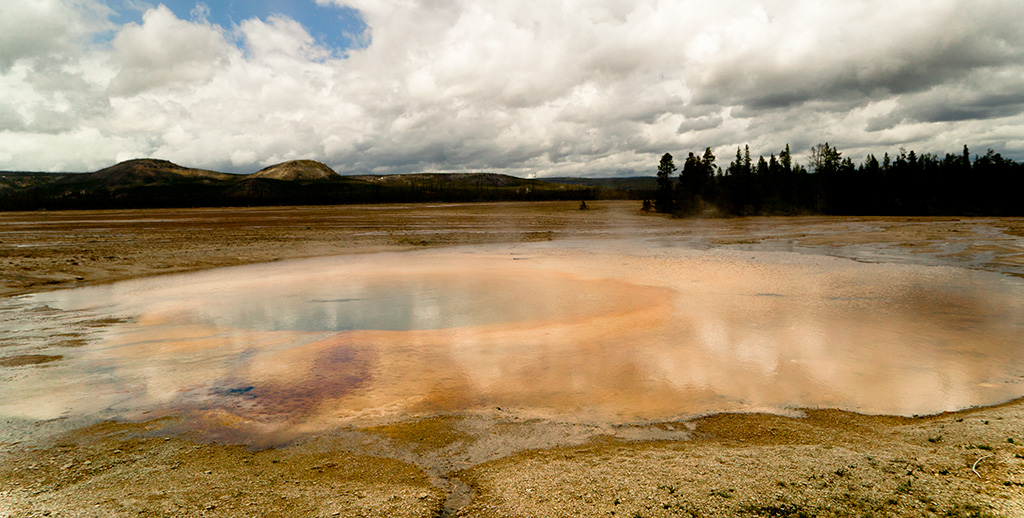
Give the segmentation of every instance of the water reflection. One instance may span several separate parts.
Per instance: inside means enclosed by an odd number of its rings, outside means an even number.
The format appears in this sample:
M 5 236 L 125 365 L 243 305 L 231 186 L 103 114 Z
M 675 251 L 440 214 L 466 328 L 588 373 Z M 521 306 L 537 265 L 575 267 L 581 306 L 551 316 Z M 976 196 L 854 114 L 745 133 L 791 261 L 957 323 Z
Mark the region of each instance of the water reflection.
M 488 412 L 589 422 L 625 422 L 672 419 L 708 412 L 826 406 L 872 413 L 923 414 L 1003 401 L 1021 395 L 1024 382 L 1024 347 L 1019 337 L 1024 321 L 1024 293 L 1020 281 L 995 274 L 945 267 L 858 263 L 844 259 L 780 253 L 629 249 L 622 243 L 592 243 L 473 248 L 312 260 L 217 270 L 36 295 L 20 301 L 28 308 L 45 305 L 82 318 L 112 318 L 97 340 L 44 367 L 1 370 L 0 415 L 42 419 L 86 415 L 133 418 L 174 412 L 201 417 L 203 422 L 253 435 L 317 431 L 339 425 L 444 412 Z

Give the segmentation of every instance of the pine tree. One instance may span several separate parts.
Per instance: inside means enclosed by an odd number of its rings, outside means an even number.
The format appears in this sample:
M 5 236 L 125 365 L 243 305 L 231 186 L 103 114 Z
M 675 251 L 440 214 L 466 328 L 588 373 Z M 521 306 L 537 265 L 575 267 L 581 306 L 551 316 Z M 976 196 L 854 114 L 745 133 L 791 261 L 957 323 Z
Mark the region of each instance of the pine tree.
M 672 155 L 666 152 L 662 157 L 658 167 L 657 178 L 657 189 L 654 206 L 657 212 L 670 213 L 674 211 L 673 194 L 673 187 L 672 176 L 676 169 Z
M 787 173 L 792 172 L 793 169 L 790 148 L 789 144 L 787 143 L 785 148 L 780 154 L 779 159 L 784 171 Z

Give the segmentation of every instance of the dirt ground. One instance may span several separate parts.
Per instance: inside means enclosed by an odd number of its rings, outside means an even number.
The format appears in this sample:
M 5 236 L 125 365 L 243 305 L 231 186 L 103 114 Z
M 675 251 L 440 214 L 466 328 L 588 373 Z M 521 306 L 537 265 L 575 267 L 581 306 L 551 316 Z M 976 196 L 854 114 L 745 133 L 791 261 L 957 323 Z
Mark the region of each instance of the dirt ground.
M 67 433 L 0 445 L 0 517 L 55 516 L 657 516 L 1024 516 L 1024 399 L 998 406 L 933 416 L 909 418 L 859 415 L 835 410 L 809 410 L 792 417 L 756 414 L 707 416 L 684 422 L 649 424 L 636 442 L 629 435 L 575 424 L 447 415 L 305 439 L 284 447 L 256 450 L 237 445 L 205 442 L 187 434 L 174 434 L 174 417 L 140 423 L 98 423 Z M 936 218 L 748 218 L 724 220 L 676 220 L 638 211 L 634 202 L 594 202 L 586 212 L 564 203 L 0 213 L 0 297 L 175 272 L 294 258 L 468 244 L 640 235 L 701 248 L 720 246 L 834 255 L 858 260 L 950 264 L 1024 277 L 1024 220 Z M 0 369 L 36 369 L 61 360 L 59 355 L 4 353 L 12 343 L 0 337 Z M 648 440 L 662 431 L 666 440 Z

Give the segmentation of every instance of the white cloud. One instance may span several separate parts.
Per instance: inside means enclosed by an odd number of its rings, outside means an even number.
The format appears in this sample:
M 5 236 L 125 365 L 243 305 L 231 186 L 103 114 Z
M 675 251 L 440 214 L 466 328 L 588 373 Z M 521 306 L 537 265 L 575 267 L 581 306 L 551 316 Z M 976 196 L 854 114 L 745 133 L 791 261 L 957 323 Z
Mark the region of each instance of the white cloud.
M 282 16 L 271 16 L 267 22 L 257 19 L 250 19 L 242 22 L 238 30 L 244 38 L 246 48 L 250 54 L 251 59 L 279 66 L 286 67 L 294 63 L 316 62 L 328 58 L 331 54 L 329 50 L 317 46 L 312 36 L 298 22 Z
M 190 11 L 190 17 L 193 22 L 208 24 L 208 20 L 210 15 L 210 9 L 208 5 L 198 1 Z
M 100 2 L 88 0 L 45 0 L 17 1 L 11 0 L 0 3 L 0 72 L 4 71 L 20 60 L 36 58 L 56 53 L 74 53 L 88 43 L 92 35 L 110 28 L 110 24 L 106 21 L 111 12 Z
M 142 23 L 119 27 L 108 45 L 97 44 L 94 36 L 110 29 L 101 6 L 82 0 L 42 0 L 1 7 L 0 39 L 0 147 L 12 150 L 0 157 L 0 169 L 83 169 L 108 164 L 126 154 L 155 156 L 194 166 L 246 171 L 291 158 L 321 159 L 343 172 L 399 172 L 425 170 L 492 170 L 526 175 L 651 173 L 660 153 L 698 151 L 710 145 L 724 158 L 747 142 L 755 154 L 776 152 L 789 142 L 797 152 L 825 139 L 854 157 L 904 146 L 924 152 L 1004 144 L 1010 156 L 1021 147 L 1020 61 L 1024 52 L 1024 4 L 1013 0 L 979 2 L 862 0 L 838 3 L 807 0 L 603 1 L 335 0 L 359 10 L 367 24 L 369 47 L 348 51 L 349 59 L 338 59 L 297 22 L 283 17 L 244 20 L 230 29 L 211 25 L 201 11 L 184 21 L 162 6 L 145 12 Z M 70 146 L 50 163 L 41 143 Z
M 204 23 L 194 23 L 178 19 L 168 8 L 161 5 L 144 13 L 142 25 L 130 24 L 122 28 L 112 42 L 111 65 L 118 71 L 110 85 L 111 95 L 120 96 L 135 95 L 150 89 L 182 88 L 211 81 L 215 74 L 222 70 L 229 54 L 235 49 L 224 37 L 218 29 Z

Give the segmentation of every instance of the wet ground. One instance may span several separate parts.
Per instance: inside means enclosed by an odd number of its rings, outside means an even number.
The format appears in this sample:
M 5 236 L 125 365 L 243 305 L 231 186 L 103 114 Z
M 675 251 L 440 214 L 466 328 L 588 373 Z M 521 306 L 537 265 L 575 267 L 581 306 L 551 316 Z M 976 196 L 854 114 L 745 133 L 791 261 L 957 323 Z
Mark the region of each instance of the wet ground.
M 148 457 L 188 466 L 211 462 L 233 474 L 221 481 L 227 492 L 202 505 L 168 497 L 177 507 L 136 504 L 136 508 L 186 516 L 211 506 L 231 516 L 248 497 L 229 495 L 248 475 L 223 462 L 256 462 L 262 455 L 292 455 L 282 474 L 319 470 L 306 484 L 335 483 L 335 498 L 318 512 L 308 491 L 284 509 L 326 515 L 357 508 L 365 514 L 393 514 L 398 501 L 412 514 L 462 510 L 473 514 L 572 515 L 567 509 L 628 512 L 646 516 L 718 509 L 722 515 L 780 515 L 779 511 L 857 510 L 827 491 L 855 471 L 859 489 L 845 491 L 875 504 L 875 512 L 893 495 L 894 509 L 922 514 L 1021 509 L 997 503 L 1017 492 L 1020 412 L 1012 405 L 979 416 L 899 421 L 803 411 L 811 406 L 903 416 L 995 404 L 1021 395 L 1022 221 L 1001 219 L 778 218 L 779 219 L 675 220 L 640 213 L 630 203 L 597 204 L 589 212 L 558 204 L 2 214 L 1 259 L 7 293 L 50 292 L 0 299 L 0 396 L 13 469 L 0 477 L 36 488 L 30 500 L 77 515 L 99 498 L 98 509 L 117 514 L 127 498 L 114 480 L 132 478 L 151 463 Z M 775 461 L 779 468 L 738 461 L 732 469 L 698 467 L 707 451 L 721 459 L 743 459 L 733 440 L 766 459 L 805 459 L 842 465 L 828 471 L 832 485 L 809 489 L 823 475 L 801 460 Z M 312 255 L 343 255 L 104 284 L 123 277 Z M 756 495 L 714 496 L 750 476 L 749 467 L 777 478 Z M 91 466 L 113 450 L 140 454 L 104 468 L 113 485 L 105 487 Z M 243 455 L 207 443 L 211 440 L 279 447 Z M 986 477 L 998 477 L 980 493 L 966 490 L 977 475 L 970 464 L 990 454 L 978 467 Z M 332 468 L 379 472 L 378 480 L 330 478 Z M 0 494 L 0 504 L 30 515 L 20 490 Z M 898 470 L 903 460 L 919 466 L 908 470 L 919 489 L 904 489 Z M 713 479 L 687 482 L 708 494 L 682 491 L 681 482 L 696 473 L 716 473 Z M 732 410 L 755 413 L 736 421 L 698 415 Z M 52 462 L 75 476 L 33 477 Z M 645 506 L 633 497 L 657 485 L 648 496 L 669 507 Z M 141 421 L 114 431 L 102 419 Z M 550 470 L 575 469 L 577 475 L 558 482 Z M 196 439 L 196 458 L 174 457 Z M 52 291 L 55 286 L 86 285 L 82 290 Z
M 960 267 L 865 262 L 789 252 L 693 248 L 661 239 L 621 238 L 510 245 L 487 245 L 290 261 L 179 274 L 5 299 L 5 335 L 20 342 L 9 362 L 40 367 L 1 371 L 0 416 L 23 421 L 141 420 L 163 415 L 188 415 L 189 429 L 264 447 L 353 426 L 376 425 L 443 414 L 500 416 L 577 423 L 604 428 L 686 420 L 704 414 L 753 411 L 791 414 L 801 408 L 836 408 L 870 414 L 925 415 L 1005 402 L 1024 393 L 1024 280 Z M 70 334 L 82 341 L 70 350 L 60 345 Z

